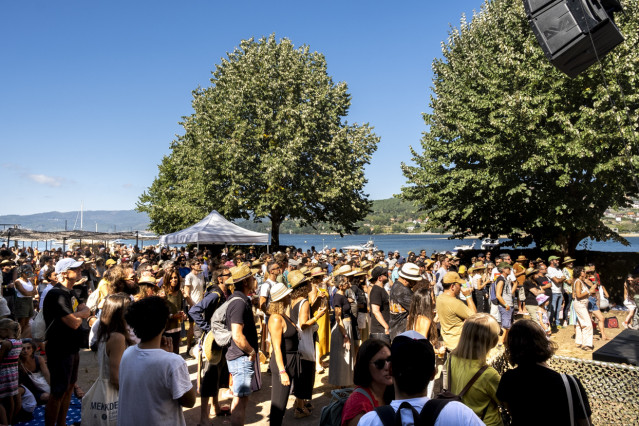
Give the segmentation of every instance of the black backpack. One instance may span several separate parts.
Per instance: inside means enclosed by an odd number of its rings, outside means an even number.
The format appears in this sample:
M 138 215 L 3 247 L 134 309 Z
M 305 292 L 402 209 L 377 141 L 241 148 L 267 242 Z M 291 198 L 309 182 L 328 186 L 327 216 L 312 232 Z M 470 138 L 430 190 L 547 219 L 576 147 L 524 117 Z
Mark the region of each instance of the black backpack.
M 381 421 L 384 426 L 402 426 L 401 413 L 401 408 L 410 409 L 412 412 L 415 426 L 433 426 L 442 410 L 448 403 L 453 401 L 462 402 L 462 398 L 465 394 L 488 367 L 484 366 L 474 375 L 458 395 L 451 392 L 445 389 L 434 398 L 429 400 L 423 407 L 419 414 L 412 405 L 404 400 L 396 412 L 390 405 L 377 407 L 375 410 Z M 450 365 L 449 361 L 448 369 L 449 385 L 451 376 Z

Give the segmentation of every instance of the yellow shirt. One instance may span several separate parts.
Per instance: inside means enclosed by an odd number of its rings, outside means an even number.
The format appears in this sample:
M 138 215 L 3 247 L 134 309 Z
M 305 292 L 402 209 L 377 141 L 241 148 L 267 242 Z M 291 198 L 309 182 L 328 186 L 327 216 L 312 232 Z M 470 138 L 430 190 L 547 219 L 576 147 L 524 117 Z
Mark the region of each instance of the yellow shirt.
M 464 320 L 474 314 L 468 307 L 468 306 L 458 299 L 452 296 L 443 293 L 437 297 L 436 304 L 437 313 L 439 318 L 441 328 L 441 332 L 444 343 L 448 349 L 452 351 L 457 347 L 461 333 Z
M 487 426 L 496 425 L 502 425 L 501 416 L 497 408 L 499 401 L 496 396 L 496 392 L 500 381 L 500 375 L 495 369 L 489 366 L 466 393 L 462 399 L 464 404 L 473 410 L 480 418 L 484 415 L 482 419 Z M 455 394 L 459 394 L 479 369 L 483 366 L 479 360 L 469 360 L 452 355 L 450 359 L 452 363 L 451 368 L 452 383 L 450 391 Z

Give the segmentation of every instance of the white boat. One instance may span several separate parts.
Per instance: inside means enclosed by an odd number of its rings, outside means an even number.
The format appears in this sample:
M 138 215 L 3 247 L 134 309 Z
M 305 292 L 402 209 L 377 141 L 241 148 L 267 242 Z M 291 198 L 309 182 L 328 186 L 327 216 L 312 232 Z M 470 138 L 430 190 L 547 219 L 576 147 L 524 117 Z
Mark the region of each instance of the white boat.
M 486 238 L 482 241 L 481 245 L 481 249 L 484 250 L 491 250 L 499 248 L 500 244 L 499 239 L 494 239 Z
M 351 245 L 342 247 L 343 250 L 351 250 L 368 251 L 366 250 L 372 249 L 376 252 L 377 248 L 372 240 L 369 240 L 367 243 L 363 244 L 355 245 Z
M 454 247 L 455 252 L 456 251 L 459 251 L 474 250 L 474 248 L 476 243 L 475 241 L 471 244 L 473 245 L 459 245 Z

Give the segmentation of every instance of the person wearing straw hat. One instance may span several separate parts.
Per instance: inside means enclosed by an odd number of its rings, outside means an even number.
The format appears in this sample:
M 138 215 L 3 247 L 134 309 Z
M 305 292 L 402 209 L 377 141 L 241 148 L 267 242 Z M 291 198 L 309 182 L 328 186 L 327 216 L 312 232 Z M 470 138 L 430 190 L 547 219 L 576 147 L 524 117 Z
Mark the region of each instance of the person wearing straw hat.
M 527 268 L 528 259 L 523 255 L 519 255 L 515 262 L 512 266 L 512 271 L 518 284 L 518 291 L 517 296 L 519 307 L 519 313 L 527 317 L 529 314 L 525 308 L 525 292 L 523 286 L 525 279 L 525 272 Z
M 572 288 L 574 279 L 573 275 L 573 271 L 574 263 L 576 260 L 569 256 L 565 256 L 562 262 L 563 267 L 562 272 L 565 278 L 562 289 L 563 291 L 564 304 L 563 311 L 563 320 L 565 323 L 565 325 L 570 325 L 570 315 L 572 300 L 573 288 Z
M 326 312 L 326 308 L 321 307 L 317 312 L 316 316 L 311 316 L 311 305 L 309 302 L 309 297 L 312 287 L 311 281 L 299 271 L 291 271 L 289 274 L 289 283 L 292 289 L 291 300 L 291 309 L 290 318 L 301 331 L 300 344 L 299 348 L 301 363 L 300 361 L 301 369 L 298 380 L 295 385 L 294 393 L 297 399 L 295 401 L 296 413 L 303 413 L 312 411 L 313 407 L 311 403 L 313 387 L 315 379 L 316 357 L 314 337 L 314 333 L 318 326 L 316 325 L 319 317 L 323 317 Z
M 233 284 L 235 290 L 229 299 L 226 318 L 227 329 L 232 332 L 232 338 L 226 355 L 229 371 L 233 378 L 233 398 L 231 410 L 231 423 L 235 425 L 241 425 L 245 423 L 245 413 L 250 394 L 261 388 L 261 380 L 259 366 L 259 359 L 257 358 L 258 342 L 257 330 L 255 325 L 255 321 L 248 295 L 254 290 L 254 279 L 248 265 L 243 265 L 230 268 L 231 277 L 226 281 L 226 285 Z
M 297 381 L 301 371 L 299 350 L 300 333 L 294 322 L 288 317 L 287 312 L 290 308 L 291 300 L 290 293 L 294 291 L 281 282 L 272 287 L 271 300 L 268 309 L 270 315 L 268 325 L 272 347 L 272 356 L 270 362 L 271 372 L 279 372 L 273 375 L 271 394 L 270 424 L 278 426 L 282 424 L 292 383 L 295 383 L 296 392 L 299 385 Z M 296 407 L 295 412 L 295 417 L 306 417 L 311 413 L 302 408 Z M 300 271 L 292 271 L 288 276 L 295 277 Z
M 470 285 L 472 289 L 472 297 L 478 313 L 489 313 L 487 285 L 490 283 L 490 275 L 486 271 L 486 267 L 482 262 L 478 262 L 471 266 L 468 270 L 470 278 Z
M 315 342 L 316 370 L 320 374 L 324 373 L 324 368 L 321 359 L 329 352 L 330 324 L 328 315 L 320 315 L 322 310 L 327 311 L 329 306 L 328 301 L 328 292 L 326 286 L 323 280 L 326 275 L 326 271 L 320 267 L 316 267 L 311 270 L 310 282 L 312 287 L 309 296 L 309 301 L 313 317 L 317 318 L 316 322 L 318 326 L 317 333 L 317 341 Z
M 417 265 L 409 262 L 402 265 L 399 271 L 397 280 L 391 288 L 389 299 L 390 311 L 390 337 L 391 341 L 398 335 L 406 330 L 409 311 L 413 296 L 412 288 L 422 279 Z

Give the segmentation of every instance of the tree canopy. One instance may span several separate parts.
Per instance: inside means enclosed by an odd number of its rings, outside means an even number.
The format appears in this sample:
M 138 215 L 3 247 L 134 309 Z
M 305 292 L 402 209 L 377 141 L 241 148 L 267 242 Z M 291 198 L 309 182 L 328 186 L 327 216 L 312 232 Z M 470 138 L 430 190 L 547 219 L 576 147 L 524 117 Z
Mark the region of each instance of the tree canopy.
M 413 164 L 401 164 L 408 182 L 400 195 L 430 214 L 430 226 L 440 226 L 460 237 L 473 234 L 488 236 L 509 235 L 509 245 L 525 245 L 534 241 L 539 248 L 572 252 L 583 238 L 625 240 L 601 221 L 607 207 L 623 207 L 638 192 L 634 180 L 638 162 L 637 140 L 639 96 L 639 50 L 637 44 L 639 21 L 639 0 L 624 1 L 625 13 L 615 17 L 626 40 L 603 59 L 604 81 L 597 63 L 573 80 L 559 72 L 547 61 L 527 21 L 521 0 L 487 0 L 469 23 L 463 16 L 459 28 L 451 29 L 448 39 L 442 43 L 443 57 L 433 61 L 434 80 L 429 112 L 422 115 L 428 127 L 421 140 L 422 154 L 411 147 Z
M 216 66 L 209 87 L 193 91 L 193 114 L 183 118 L 184 135 L 177 137 L 171 145 L 171 153 L 163 158 L 158 175 L 148 190 L 140 196 L 137 209 L 148 213 L 152 229 L 159 233 L 172 232 L 196 222 L 214 209 L 230 219 L 242 218 L 256 220 L 267 217 L 271 220 L 272 244 L 279 245 L 279 226 L 285 218 L 298 219 L 306 226 L 325 221 L 334 232 L 347 233 L 355 231 L 354 224 L 365 216 L 371 206 L 363 189 L 366 182 L 363 169 L 369 162 L 379 140 L 368 124 L 350 124 L 345 121 L 351 101 L 345 82 L 334 83 L 328 74 L 325 57 L 306 46 L 295 48 L 289 39 L 278 41 L 273 35 L 257 40 L 244 40 Z

